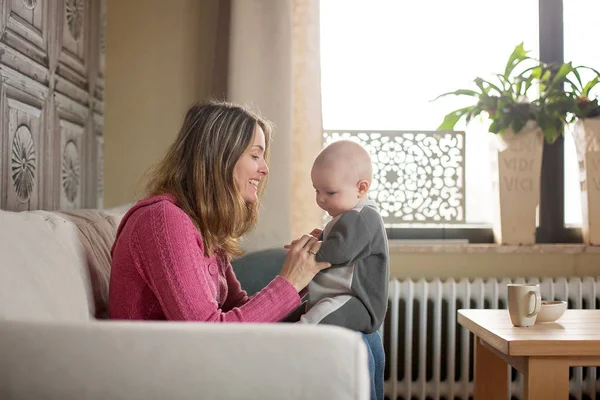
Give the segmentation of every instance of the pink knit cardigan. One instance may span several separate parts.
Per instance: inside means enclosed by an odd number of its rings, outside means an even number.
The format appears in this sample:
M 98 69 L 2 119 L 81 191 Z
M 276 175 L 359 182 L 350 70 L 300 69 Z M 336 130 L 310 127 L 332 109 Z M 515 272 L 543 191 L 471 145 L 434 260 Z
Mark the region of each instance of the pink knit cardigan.
M 288 281 L 278 276 L 260 292 L 249 298 L 242 289 L 229 262 L 220 256 L 204 257 L 202 237 L 189 218 L 176 204 L 172 196 L 155 196 L 139 202 L 125 215 L 117 231 L 117 237 L 112 249 L 112 265 L 109 292 L 109 312 L 112 319 L 201 321 L 208 322 L 278 322 L 300 305 L 300 296 Z

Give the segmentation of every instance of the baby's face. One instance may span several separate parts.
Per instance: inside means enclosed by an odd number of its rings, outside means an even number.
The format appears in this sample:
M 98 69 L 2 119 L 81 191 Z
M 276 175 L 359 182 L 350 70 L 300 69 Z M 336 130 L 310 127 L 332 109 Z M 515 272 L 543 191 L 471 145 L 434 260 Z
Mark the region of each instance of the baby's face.
M 316 201 L 320 208 L 326 211 L 330 216 L 334 217 L 355 207 L 359 200 L 359 196 L 358 181 L 355 181 L 349 177 L 349 171 L 344 170 L 344 165 L 315 165 L 312 170 L 311 176 L 316 195 Z

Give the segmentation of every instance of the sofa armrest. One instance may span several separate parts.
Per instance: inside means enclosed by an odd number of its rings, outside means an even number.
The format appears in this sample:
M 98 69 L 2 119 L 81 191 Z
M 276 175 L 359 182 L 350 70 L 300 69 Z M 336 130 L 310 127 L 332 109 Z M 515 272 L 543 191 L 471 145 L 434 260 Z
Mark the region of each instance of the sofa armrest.
M 0 399 L 62 399 L 66 400 L 103 399 L 252 399 L 369 399 L 369 378 L 366 347 L 359 334 L 338 327 L 279 324 L 212 324 L 159 322 L 129 322 L 99 321 L 66 323 L 58 322 L 0 321 Z

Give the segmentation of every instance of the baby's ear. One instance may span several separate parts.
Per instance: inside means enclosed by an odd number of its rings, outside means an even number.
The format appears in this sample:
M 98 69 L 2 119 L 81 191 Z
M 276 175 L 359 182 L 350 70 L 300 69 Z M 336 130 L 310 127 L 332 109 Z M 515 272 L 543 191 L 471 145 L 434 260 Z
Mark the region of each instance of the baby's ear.
M 358 191 L 360 195 L 363 195 L 367 193 L 369 189 L 370 185 L 370 183 L 366 180 L 360 180 L 357 184 Z

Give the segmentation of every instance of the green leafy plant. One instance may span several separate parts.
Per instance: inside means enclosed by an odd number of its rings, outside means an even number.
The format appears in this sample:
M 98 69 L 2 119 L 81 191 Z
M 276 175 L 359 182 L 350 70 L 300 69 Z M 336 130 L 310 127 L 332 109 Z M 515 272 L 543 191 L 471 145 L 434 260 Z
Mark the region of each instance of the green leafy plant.
M 535 112 L 533 118 L 543 132 L 547 142 L 552 143 L 562 134 L 564 126 L 567 122 L 567 116 L 572 108 L 572 96 L 568 93 L 566 93 L 564 87 L 567 80 L 567 75 L 573 71 L 572 63 L 539 63 L 537 67 L 532 68 L 531 75 L 539 85 L 539 93 L 538 98 L 531 102 Z
M 578 119 L 593 118 L 600 117 L 600 106 L 598 98 L 590 99 L 590 93 L 593 88 L 600 83 L 600 72 L 592 68 L 583 66 L 573 67 L 566 81 L 567 86 L 571 89 L 567 92 L 572 103 L 569 108 L 570 115 L 569 122 L 573 122 Z M 582 69 L 588 70 L 594 73 L 596 76 L 584 84 L 579 73 Z
M 474 81 L 476 89 L 462 89 L 442 94 L 433 100 L 452 95 L 473 97 L 476 101 L 474 105 L 455 110 L 447 114 L 438 130 L 453 130 L 456 124 L 464 117 L 469 124 L 471 119 L 484 113 L 488 115 L 491 121 L 489 131 L 498 134 L 503 134 L 506 129 L 511 128 L 515 133 L 519 133 L 531 119 L 535 121 L 544 133 L 546 140 L 552 144 L 561 133 L 563 127 L 566 122 L 567 114 L 572 106 L 572 97 L 564 91 L 564 85 L 568 74 L 574 70 L 571 64 L 550 64 L 542 63 L 530 57 L 521 42 L 515 48 L 508 59 L 502 74 L 495 74 L 494 81 L 486 80 L 478 76 Z M 535 88 L 539 88 L 537 96 L 534 100 L 529 100 L 529 95 Z

